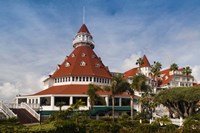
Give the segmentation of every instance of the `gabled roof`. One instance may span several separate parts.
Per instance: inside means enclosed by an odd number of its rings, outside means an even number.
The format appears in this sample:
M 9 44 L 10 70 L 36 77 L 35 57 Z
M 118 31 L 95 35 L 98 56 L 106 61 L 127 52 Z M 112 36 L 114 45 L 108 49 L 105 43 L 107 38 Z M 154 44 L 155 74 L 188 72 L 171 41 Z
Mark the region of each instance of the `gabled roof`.
M 90 33 L 86 25 L 84 24 L 83 24 L 78 32 L 79 33 L 86 33 L 90 34 Z
M 124 79 L 126 79 L 131 76 L 131 77 L 136 75 L 138 73 L 139 69 L 139 67 L 136 67 L 137 68 L 133 68 L 129 70 L 124 73 Z M 140 67 L 151 67 L 151 66 L 145 54 L 143 57 L 143 63 Z
M 55 95 L 59 94 L 66 95 L 64 94 L 69 95 L 87 95 L 88 85 L 62 85 L 60 86 L 53 86 L 49 88 L 34 94 L 31 96 L 40 95 L 47 95 L 51 94 Z M 102 95 L 111 95 L 111 92 L 105 91 L 100 91 L 98 92 L 97 93 L 97 94 Z M 123 94 L 119 94 L 119 96 L 130 96 L 126 93 L 121 93 Z
M 124 79 L 128 79 L 131 75 L 131 77 L 136 75 L 138 71 L 138 67 L 136 68 L 134 68 L 125 72 L 124 75 Z
M 170 70 L 171 72 L 170 68 L 163 70 L 159 72 L 160 74 L 161 76 L 162 74 L 162 80 L 160 86 L 162 86 L 166 85 L 173 79 L 174 75 L 170 75 Z
M 145 54 L 143 57 L 143 65 L 142 63 L 141 67 L 150 67 L 151 66 Z
M 90 47 L 86 46 L 81 46 L 76 48 L 75 48 L 73 52 L 67 57 L 65 58 L 64 62 L 60 65 L 59 65 L 57 70 L 53 73 L 52 77 L 58 77 L 75 76 L 95 76 L 99 77 L 110 78 L 112 77 L 110 73 L 104 65 L 101 60 L 94 52 Z M 81 65 L 82 63 L 82 67 Z
M 167 85 L 169 82 L 170 84 L 170 82 L 174 77 L 174 76 L 178 75 L 176 76 L 185 76 L 187 75 L 179 74 L 170 74 L 170 70 L 171 71 L 169 67 L 168 69 L 167 69 L 160 71 L 160 75 L 162 75 L 162 79 L 161 86 Z M 183 71 L 183 68 L 179 68 L 178 71 Z M 191 74 L 190 77 L 192 77 Z

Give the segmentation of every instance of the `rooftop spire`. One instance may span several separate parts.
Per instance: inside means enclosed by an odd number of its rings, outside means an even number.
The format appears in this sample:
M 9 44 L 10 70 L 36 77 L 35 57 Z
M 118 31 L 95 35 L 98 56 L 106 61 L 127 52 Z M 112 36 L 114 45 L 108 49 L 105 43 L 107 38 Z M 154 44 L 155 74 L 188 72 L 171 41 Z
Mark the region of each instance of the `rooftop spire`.
M 83 6 L 83 24 L 85 24 L 85 6 Z
M 90 34 L 90 33 L 86 25 L 84 23 L 79 30 L 78 33 L 86 33 Z
M 143 65 L 142 63 L 141 67 L 150 67 L 151 66 L 148 59 L 147 58 L 145 54 L 143 57 Z

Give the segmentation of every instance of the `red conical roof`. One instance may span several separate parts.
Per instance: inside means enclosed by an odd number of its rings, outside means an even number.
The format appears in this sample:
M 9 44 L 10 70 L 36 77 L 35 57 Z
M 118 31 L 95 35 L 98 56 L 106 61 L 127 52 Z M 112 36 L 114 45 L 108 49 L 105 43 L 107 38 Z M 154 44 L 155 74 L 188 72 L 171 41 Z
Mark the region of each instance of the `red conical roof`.
M 76 48 L 75 48 L 73 52 L 69 55 L 59 67 L 53 74 L 52 77 L 57 77 L 76 76 L 94 76 L 98 77 L 111 78 L 111 74 L 110 73 L 106 68 L 99 57 L 98 57 L 90 47 L 85 46 L 81 46 Z
M 151 66 L 145 54 L 143 57 L 143 65 L 142 63 L 141 67 L 150 67 Z
M 79 33 L 86 33 L 90 34 L 90 33 L 86 25 L 84 24 L 83 24 L 78 32 Z

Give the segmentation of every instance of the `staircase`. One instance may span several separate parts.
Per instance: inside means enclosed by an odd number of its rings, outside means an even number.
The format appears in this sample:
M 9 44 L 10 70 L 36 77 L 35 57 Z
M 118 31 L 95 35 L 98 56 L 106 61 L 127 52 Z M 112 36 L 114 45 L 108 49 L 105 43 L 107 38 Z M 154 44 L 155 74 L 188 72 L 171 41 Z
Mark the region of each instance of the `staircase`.
M 21 124 L 37 123 L 39 123 L 39 121 L 25 109 L 21 108 L 16 109 L 18 108 L 13 109 L 15 108 L 11 109 L 15 114 L 17 114 L 19 120 Z
M 7 107 L 1 100 L 0 103 L 0 112 L 4 114 L 7 119 L 10 118 L 15 118 L 18 116 L 12 112 L 9 108 L 10 107 Z

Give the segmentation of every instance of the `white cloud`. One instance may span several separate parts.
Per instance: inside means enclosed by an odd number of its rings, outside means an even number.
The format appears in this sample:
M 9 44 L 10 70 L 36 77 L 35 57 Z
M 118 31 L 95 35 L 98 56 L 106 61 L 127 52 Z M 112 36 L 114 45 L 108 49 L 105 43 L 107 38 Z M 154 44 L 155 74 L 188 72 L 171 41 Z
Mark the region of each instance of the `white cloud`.
M 121 65 L 121 69 L 123 73 L 124 72 L 138 66 L 136 64 L 137 59 L 141 57 L 139 54 L 132 54 L 130 57 L 125 59 Z
M 192 69 L 192 75 L 194 76 L 198 83 L 200 83 L 200 65 L 195 65 L 197 66 L 193 66 Z
M 137 59 L 143 55 L 142 51 L 148 47 L 148 50 L 146 54 L 148 59 L 150 59 L 161 62 L 163 64 L 163 68 L 169 67 L 169 63 L 176 63 L 180 66 L 193 66 L 193 74 L 199 82 L 200 80 L 199 76 L 200 74 L 199 68 L 200 64 L 197 60 L 200 55 L 199 48 L 200 40 L 200 31 L 199 18 L 196 14 L 200 12 L 188 12 L 182 9 L 176 14 L 171 14 L 165 10 L 161 11 L 155 8 L 156 12 L 152 13 L 148 7 L 144 12 L 140 12 L 147 6 L 142 4 L 143 9 L 137 7 L 133 8 L 133 4 L 123 2 L 123 6 L 120 6 L 120 10 L 117 9 L 114 15 L 106 13 L 113 9 L 104 6 L 96 8 L 95 4 L 87 10 L 88 16 L 86 23 L 96 43 L 95 52 L 101 57 L 104 64 L 109 66 L 109 70 L 122 72 L 126 71 L 136 66 L 135 63 Z M 81 17 L 76 15 L 81 15 L 81 10 L 77 10 L 77 12 L 72 12 L 73 8 L 65 8 L 65 10 L 61 10 L 52 4 L 52 5 L 45 5 L 43 10 L 37 3 L 37 10 L 29 4 L 22 4 L 12 4 L 12 10 L 5 8 L 6 6 L 2 9 L 7 9 L 8 17 L 3 17 L 0 29 L 0 58 L 1 62 L 0 67 L 0 91 L 2 94 L 4 88 L 8 88 L 10 93 L 6 95 L 0 94 L 0 98 L 7 99 L 18 94 L 32 94 L 42 89 L 42 83 L 43 75 L 47 76 L 56 69 L 56 65 L 62 62 L 66 55 L 69 55 L 73 49 L 72 44 L 72 40 L 79 28 Z M 194 18 L 186 16 L 191 13 L 194 17 Z M 150 6 L 155 4 L 149 3 Z M 196 25 L 192 23 L 196 21 Z M 104 10 L 105 8 L 110 10 Z M 68 6 L 71 7 L 70 3 Z
M 13 83 L 5 82 L 7 83 L 3 83 L 0 87 L 0 96 L 1 100 L 6 101 L 8 101 L 8 99 L 13 100 L 14 97 L 17 93 L 18 95 L 19 90 L 17 89 L 17 85 L 11 84 Z

